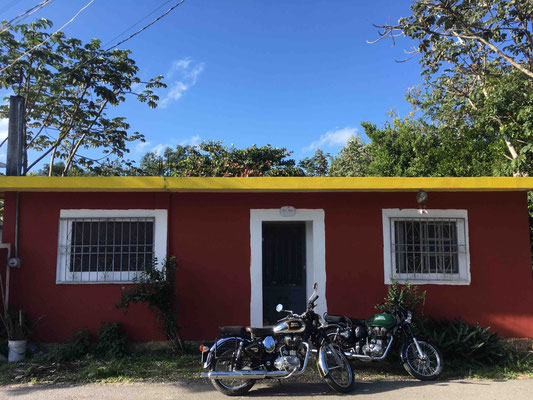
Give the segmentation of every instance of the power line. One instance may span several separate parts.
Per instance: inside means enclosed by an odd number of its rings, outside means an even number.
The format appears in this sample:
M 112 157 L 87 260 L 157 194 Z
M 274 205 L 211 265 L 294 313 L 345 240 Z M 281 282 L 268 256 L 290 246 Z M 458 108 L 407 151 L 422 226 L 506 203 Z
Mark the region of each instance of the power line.
M 67 22 L 60 28 L 49 36 L 43 41 L 25 52 L 18 58 L 9 65 L 0 70 L 0 74 L 6 70 L 10 68 L 24 57 L 40 47 L 46 43 L 54 36 L 61 31 L 68 25 L 72 22 L 88 7 L 96 0 L 92 0 L 88 3 L 81 9 Z
M 164 17 L 184 2 L 186 0 L 181 0 L 173 6 L 168 10 L 136 32 L 125 39 L 112 46 L 103 52 L 107 52 L 117 47 L 140 33 Z M 62 72 L 57 76 L 60 76 L 64 73 L 71 74 L 75 71 L 79 69 L 88 63 L 99 57 L 99 55 L 95 55 L 77 65 L 72 69 L 68 71 Z M 131 26 L 137 25 L 137 24 L 172 0 L 169 0 L 153 11 L 149 14 L 144 17 L 136 23 Z M 130 26 L 126 31 L 132 28 Z M 112 41 L 111 39 L 106 44 Z M 113 40 L 116 39 L 117 35 Z
M 103 46 L 104 47 L 111 43 L 127 32 L 152 15 L 163 7 L 167 4 L 173 1 L 171 0 L 167 0 L 162 4 L 158 7 L 149 13 L 120 33 L 105 43 Z
M 24 12 L 18 15 L 6 23 L 2 25 L 0 33 L 2 33 L 8 29 L 12 27 L 12 25 L 20 22 L 34 13 L 38 11 L 44 7 L 52 1 L 53 0 L 45 0 Z
M 115 48 L 136 36 L 163 18 L 171 12 L 185 1 L 186 0 L 181 0 L 173 6 L 164 13 L 139 30 L 129 36 L 108 49 L 105 51 L 109 51 Z
M 13 0 L 13 1 L 5 6 L 1 9 L 0 8 L 0 13 L 4 13 L 2 12 L 6 11 L 19 1 L 20 0 Z

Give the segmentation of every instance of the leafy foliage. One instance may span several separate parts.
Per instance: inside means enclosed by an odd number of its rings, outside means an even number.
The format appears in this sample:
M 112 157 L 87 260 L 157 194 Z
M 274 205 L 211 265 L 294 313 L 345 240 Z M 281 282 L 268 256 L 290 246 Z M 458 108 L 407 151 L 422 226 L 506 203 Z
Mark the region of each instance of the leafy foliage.
M 328 175 L 329 169 L 329 164 L 332 156 L 328 153 L 324 153 L 321 149 L 317 149 L 315 153 L 312 157 L 305 158 L 300 161 L 299 165 L 304 171 L 306 176 L 324 176 Z
M 138 133 L 128 134 L 129 125 L 123 117 L 109 117 L 105 111 L 111 106 L 116 106 L 125 101 L 127 95 L 132 95 L 152 108 L 156 107 L 158 98 L 152 89 L 166 86 L 159 76 L 143 83 L 138 76 L 138 68 L 127 50 L 105 50 L 98 39 L 85 43 L 78 39 L 66 37 L 62 32 L 53 35 L 47 31 L 53 26 L 51 20 L 41 19 L 26 25 L 18 25 L 0 32 L 0 68 L 8 68 L 0 75 L 0 87 L 25 97 L 25 137 L 23 175 L 25 175 L 45 157 L 50 156 L 50 170 L 57 159 L 65 161 L 61 175 L 66 175 L 74 164 L 91 169 L 102 161 L 79 155 L 80 149 L 100 148 L 106 160 L 111 155 L 122 157 L 128 152 L 127 143 L 134 140 L 144 141 L 144 136 Z M 18 57 L 42 42 L 44 44 L 17 62 Z M 40 154 L 30 163 L 27 156 L 30 149 Z M 8 116 L 8 105 L 1 105 L 0 118 Z
M 78 360 L 90 353 L 92 345 L 91 342 L 91 334 L 85 327 L 73 334 L 65 344 L 56 345 L 46 354 L 45 359 L 55 362 L 61 362 Z
M 397 305 L 405 309 L 410 311 L 414 314 L 419 314 L 423 316 L 426 296 L 426 291 L 419 293 L 419 289 L 417 285 L 413 285 L 408 282 L 401 284 L 394 280 L 387 288 L 387 295 L 384 300 L 384 302 L 376 306 L 376 309 L 383 311 L 392 309 L 393 307 Z
M 98 335 L 98 342 L 96 345 L 96 354 L 102 357 L 121 358 L 126 354 L 127 343 L 128 341 L 127 336 L 123 333 L 121 325 L 118 321 L 111 323 L 103 323 L 97 333 Z
M 422 113 L 424 119 L 439 125 L 437 133 L 457 138 L 457 149 L 465 139 L 483 141 L 489 151 L 495 146 L 500 148 L 500 161 L 508 161 L 501 173 L 508 175 L 528 175 L 532 173 L 533 147 L 532 114 L 533 96 L 533 3 L 528 0 L 498 0 L 487 2 L 464 0 L 417 0 L 411 7 L 412 15 L 401 19 L 398 24 L 381 26 L 381 38 L 404 35 L 414 40 L 417 45 L 413 52 L 419 53 L 424 80 L 423 89 L 413 88 L 407 97 Z
M 499 337 L 496 333 L 490 332 L 490 328 L 481 327 L 479 324 L 471 325 L 455 318 L 453 321 L 443 321 L 429 320 L 424 323 L 423 328 L 423 333 L 432 343 L 436 344 L 443 353 L 447 359 L 457 360 L 472 366 L 477 367 L 488 365 L 495 365 L 509 358 L 510 354 Z
M 304 176 L 303 170 L 297 166 L 293 159 L 286 159 L 291 153 L 284 148 L 274 148 L 269 145 L 260 147 L 254 146 L 242 149 L 224 146 L 222 141 L 208 141 L 195 146 L 177 146 L 175 150 L 166 148 L 162 156 L 152 152 L 148 153 L 141 159 L 139 174 L 151 176 L 156 175 L 183 177 L 195 176 L 212 177 L 236 177 L 259 176 Z
M 176 270 L 177 266 L 174 256 L 165 260 L 161 269 L 156 268 L 157 260 L 153 263 L 152 267 L 142 271 L 131 287 L 127 288 L 123 287 L 120 301 L 115 306 L 124 310 L 126 314 L 131 303 L 143 303 L 147 305 L 149 310 L 155 313 L 161 325 L 161 329 L 165 332 L 174 351 L 184 351 L 183 341 L 180 335 L 175 315 L 175 310 L 177 301 L 175 292 Z
M 363 142 L 359 136 L 354 136 L 348 141 L 346 146 L 340 151 L 339 155 L 334 157 L 331 163 L 330 172 L 330 176 L 359 177 L 368 175 L 368 169 L 372 159 L 369 150 L 369 146 Z

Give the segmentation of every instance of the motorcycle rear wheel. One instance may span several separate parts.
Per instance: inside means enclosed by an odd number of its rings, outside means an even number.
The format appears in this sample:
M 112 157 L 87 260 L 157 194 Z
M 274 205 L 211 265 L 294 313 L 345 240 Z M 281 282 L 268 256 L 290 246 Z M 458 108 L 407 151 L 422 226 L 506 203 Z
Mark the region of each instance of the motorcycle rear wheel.
M 228 396 L 239 396 L 248 392 L 255 384 L 255 380 L 245 380 L 239 379 L 231 380 L 225 379 L 221 380 L 217 379 L 210 379 L 215 388 L 222 393 Z M 220 354 L 213 362 L 213 371 L 232 371 L 231 364 L 235 350 L 234 348 L 229 348 L 218 350 Z M 243 365 L 246 365 L 246 360 L 243 360 Z
M 326 367 L 329 372 L 325 375 L 319 365 L 317 365 L 319 373 L 329 386 L 334 390 L 340 393 L 347 393 L 352 391 L 354 383 L 354 374 L 349 361 L 343 353 L 340 347 L 335 342 L 322 345 L 328 347 L 324 350 L 326 355 L 324 361 Z

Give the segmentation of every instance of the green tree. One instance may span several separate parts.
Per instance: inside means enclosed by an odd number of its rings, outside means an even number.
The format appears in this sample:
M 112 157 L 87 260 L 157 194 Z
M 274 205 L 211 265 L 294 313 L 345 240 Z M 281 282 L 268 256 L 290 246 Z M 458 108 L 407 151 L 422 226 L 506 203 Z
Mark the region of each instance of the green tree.
M 127 143 L 134 140 L 145 140 L 140 133 L 128 133 L 129 126 L 124 117 L 108 117 L 107 110 L 112 106 L 116 106 L 125 101 L 127 95 L 132 95 L 152 108 L 156 107 L 158 98 L 153 92 L 154 88 L 166 87 L 159 76 L 144 83 L 138 76 L 138 69 L 128 50 L 106 50 L 102 48 L 99 40 L 93 39 L 88 44 L 74 38 L 68 38 L 62 33 L 52 34 L 47 31 L 52 27 L 52 21 L 42 19 L 26 25 L 18 25 L 0 33 L 0 69 L 5 69 L 0 76 L 0 87 L 25 98 L 25 137 L 23 175 L 27 174 L 45 158 L 49 157 L 49 175 L 54 174 L 53 167 L 56 161 L 60 160 L 64 163 L 61 175 L 67 175 L 73 165 L 91 169 L 100 164 L 100 160 L 96 160 L 80 155 L 81 149 L 98 148 L 106 158 L 113 156 L 121 158 L 128 152 Z M 0 117 L 8 117 L 8 106 L 4 105 L 0 107 Z M 36 158 L 29 161 L 28 151 L 38 152 Z
M 196 146 L 177 146 L 175 150 L 167 148 L 161 156 L 152 152 L 145 154 L 140 163 L 140 175 L 156 175 L 185 177 L 194 176 L 217 177 L 279 176 L 303 176 L 305 171 L 298 167 L 293 159 L 288 158 L 291 153 L 285 148 L 276 148 L 269 145 L 260 147 L 254 146 L 242 149 L 224 146 L 222 141 L 208 141 Z
M 371 158 L 369 150 L 369 145 L 363 142 L 361 138 L 357 135 L 352 137 L 347 143 L 347 145 L 341 150 L 337 156 L 333 157 L 329 171 L 330 176 L 359 177 L 368 175 L 368 169 L 371 162 Z
M 328 175 L 331 157 L 330 153 L 324 153 L 321 149 L 317 149 L 315 153 L 312 157 L 308 157 L 303 159 L 299 162 L 299 167 L 305 171 L 305 176 L 324 176 Z
M 533 138 L 531 126 L 533 71 L 533 2 L 529 0 L 503 0 L 485 1 L 463 0 L 416 0 L 411 7 L 412 15 L 399 20 L 398 25 L 382 25 L 380 32 L 381 38 L 394 38 L 403 34 L 416 42 L 412 52 L 420 54 L 420 62 L 424 79 L 422 90 L 414 89 L 409 95 L 409 100 L 419 108 L 427 119 L 454 130 L 459 137 L 473 129 L 481 136 L 490 137 L 489 143 L 492 147 L 495 141 L 503 142 L 501 158 L 507 158 L 510 163 L 500 172 L 506 174 L 525 175 L 530 174 Z
M 424 120 L 415 118 L 411 116 L 404 118 L 395 117 L 381 128 L 369 122 L 362 122 L 365 133 L 371 140 L 366 149 L 370 160 L 365 171 L 367 175 L 378 176 L 480 176 L 491 175 L 498 171 L 498 162 L 500 148 L 489 143 L 491 138 L 480 134 L 474 129 L 464 131 L 458 136 L 456 131 L 448 127 L 429 124 Z

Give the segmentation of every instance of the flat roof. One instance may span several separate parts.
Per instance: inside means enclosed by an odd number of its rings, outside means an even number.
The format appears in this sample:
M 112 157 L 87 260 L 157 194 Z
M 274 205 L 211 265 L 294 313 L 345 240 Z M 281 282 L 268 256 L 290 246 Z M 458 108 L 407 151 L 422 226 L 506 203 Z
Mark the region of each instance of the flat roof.
M 428 191 L 526 191 L 533 190 L 533 177 L 340 177 L 249 177 L 245 178 L 223 177 L 193 177 L 185 178 L 163 177 L 48 177 L 26 176 L 22 177 L 0 176 L 0 193 L 11 192 L 403 192 L 423 190 Z

